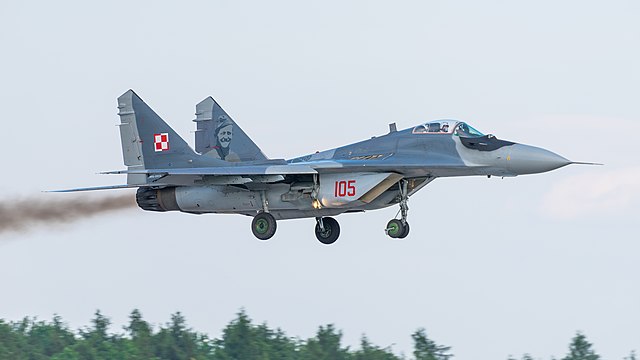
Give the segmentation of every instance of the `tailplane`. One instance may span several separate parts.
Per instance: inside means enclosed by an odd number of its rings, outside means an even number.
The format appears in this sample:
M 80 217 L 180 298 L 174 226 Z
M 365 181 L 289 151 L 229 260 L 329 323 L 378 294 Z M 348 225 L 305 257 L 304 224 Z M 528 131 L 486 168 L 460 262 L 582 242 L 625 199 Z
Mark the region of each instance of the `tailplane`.
M 247 161 L 263 161 L 268 159 L 259 148 L 220 106 L 212 97 L 208 97 L 196 105 L 196 117 L 197 129 L 195 133 L 195 141 L 196 151 L 205 156 L 234 162 Z

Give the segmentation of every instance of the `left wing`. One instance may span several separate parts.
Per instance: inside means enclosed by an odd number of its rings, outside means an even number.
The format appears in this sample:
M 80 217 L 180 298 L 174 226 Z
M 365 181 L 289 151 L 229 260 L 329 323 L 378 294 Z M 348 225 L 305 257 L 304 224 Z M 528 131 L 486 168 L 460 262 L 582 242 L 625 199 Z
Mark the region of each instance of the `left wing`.
M 123 170 L 104 172 L 101 174 L 146 174 L 151 175 L 155 174 L 168 175 L 188 175 L 235 176 L 268 175 L 282 175 L 305 174 L 317 174 L 317 171 L 311 167 L 306 165 L 245 165 L 241 166 L 228 166 L 197 168 L 181 168 L 147 169 L 137 169 Z

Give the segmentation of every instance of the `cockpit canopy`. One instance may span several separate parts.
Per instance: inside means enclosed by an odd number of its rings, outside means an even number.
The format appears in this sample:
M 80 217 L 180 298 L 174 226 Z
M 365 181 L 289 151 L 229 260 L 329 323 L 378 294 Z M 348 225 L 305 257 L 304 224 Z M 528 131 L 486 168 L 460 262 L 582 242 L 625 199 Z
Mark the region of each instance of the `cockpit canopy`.
M 463 122 L 452 120 L 438 120 L 419 125 L 414 128 L 412 132 L 414 134 L 451 134 L 462 137 L 481 137 L 485 135 L 474 128 Z

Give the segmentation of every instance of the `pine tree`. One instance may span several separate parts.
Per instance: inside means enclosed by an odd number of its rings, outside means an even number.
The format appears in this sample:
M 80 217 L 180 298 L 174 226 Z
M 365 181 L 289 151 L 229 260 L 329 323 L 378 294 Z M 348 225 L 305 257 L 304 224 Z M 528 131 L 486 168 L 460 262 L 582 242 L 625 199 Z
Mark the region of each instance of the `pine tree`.
M 138 309 L 134 309 L 129 316 L 130 321 L 128 326 L 125 327 L 131 341 L 131 349 L 128 350 L 128 356 L 133 359 L 154 359 L 153 338 L 153 334 L 152 327 L 142 318 L 142 314 Z
M 260 359 L 268 359 L 257 340 L 257 337 L 250 319 L 243 308 L 237 315 L 237 318 L 232 321 L 223 331 L 222 339 L 216 340 L 215 358 L 224 360 L 239 359 L 255 360 Z
M 414 343 L 414 355 L 417 360 L 446 360 L 454 356 L 448 353 L 452 347 L 438 345 L 432 340 L 427 337 L 425 328 L 419 328 L 412 336 Z
M 180 360 L 204 359 L 209 355 L 206 347 L 199 346 L 203 339 L 206 338 L 186 327 L 186 321 L 183 315 L 179 311 L 171 316 L 171 321 L 161 328 L 157 334 L 153 338 L 155 353 L 156 357 L 163 359 Z
M 22 326 L 26 325 L 29 329 L 25 332 L 28 337 L 28 341 L 32 348 L 32 351 L 47 357 L 60 353 L 67 347 L 75 344 L 76 340 L 73 333 L 68 329 L 59 316 L 55 315 L 51 323 L 46 323 L 45 321 L 23 320 Z
M 569 348 L 569 353 L 562 360 L 599 360 L 600 356 L 596 354 L 592 348 L 592 344 L 586 340 L 586 336 L 579 332 L 578 332 L 571 342 Z
M 0 320 L 0 359 L 9 359 L 24 360 L 29 359 L 29 355 L 31 351 L 26 334 L 25 335 L 26 329 L 20 329 L 19 326 L 12 326 L 6 323 L 2 320 Z
M 349 359 L 349 349 L 341 347 L 342 332 L 336 330 L 333 324 L 330 324 L 326 326 L 320 326 L 315 337 L 307 340 L 307 341 L 302 347 L 300 353 L 301 359 L 308 360 L 344 360 Z
M 388 348 L 384 349 L 372 344 L 364 334 L 361 339 L 361 349 L 355 352 L 353 356 L 353 360 L 399 360 L 399 358 L 392 353 Z
M 272 340 L 271 353 L 271 359 L 294 360 L 298 358 L 297 351 L 298 349 L 297 344 L 292 338 L 288 337 L 284 331 L 277 327 Z

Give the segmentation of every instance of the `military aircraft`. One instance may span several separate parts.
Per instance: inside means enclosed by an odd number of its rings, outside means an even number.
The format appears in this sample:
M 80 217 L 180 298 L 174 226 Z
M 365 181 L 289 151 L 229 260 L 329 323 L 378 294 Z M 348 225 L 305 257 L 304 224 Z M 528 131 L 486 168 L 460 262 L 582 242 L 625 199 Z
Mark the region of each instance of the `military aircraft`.
M 332 216 L 400 205 L 398 213 L 385 227 L 385 233 L 392 238 L 405 238 L 411 229 L 407 220 L 409 198 L 436 178 L 460 176 L 495 176 L 506 177 L 545 172 L 576 163 L 545 149 L 502 140 L 492 135 L 486 135 L 464 122 L 453 120 L 433 121 L 400 131 L 391 123 L 387 134 L 352 144 L 287 160 L 269 159 L 213 98 L 209 97 L 196 105 L 195 151 L 131 89 L 117 99 L 120 119 L 120 131 L 125 170 L 111 171 L 102 174 L 127 174 L 127 183 L 122 185 L 60 190 L 64 192 L 126 188 L 137 188 L 136 200 L 140 208 L 151 211 L 179 211 L 196 214 L 211 213 L 235 213 L 253 217 L 250 229 L 259 240 L 268 240 L 275 234 L 278 220 L 315 217 L 315 235 L 322 244 L 332 244 L 339 238 L 340 226 Z

